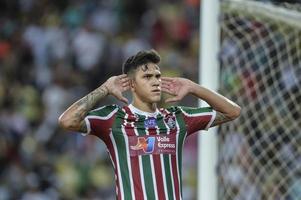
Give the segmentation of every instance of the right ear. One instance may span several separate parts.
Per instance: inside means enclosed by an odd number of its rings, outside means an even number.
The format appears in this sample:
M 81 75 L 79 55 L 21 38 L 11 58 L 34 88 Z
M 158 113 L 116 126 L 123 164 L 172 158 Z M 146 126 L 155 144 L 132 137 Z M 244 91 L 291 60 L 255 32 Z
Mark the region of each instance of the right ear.
M 134 80 L 135 79 L 130 79 L 130 88 L 132 92 L 135 92 L 135 88 L 136 84 Z

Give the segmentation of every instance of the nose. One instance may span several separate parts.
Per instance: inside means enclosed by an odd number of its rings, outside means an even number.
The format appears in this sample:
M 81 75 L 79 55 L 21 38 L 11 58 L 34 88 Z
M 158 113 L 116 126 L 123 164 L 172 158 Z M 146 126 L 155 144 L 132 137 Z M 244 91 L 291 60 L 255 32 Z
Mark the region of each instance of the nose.
M 160 86 L 161 82 L 161 79 L 158 79 L 156 78 L 153 83 L 154 86 Z

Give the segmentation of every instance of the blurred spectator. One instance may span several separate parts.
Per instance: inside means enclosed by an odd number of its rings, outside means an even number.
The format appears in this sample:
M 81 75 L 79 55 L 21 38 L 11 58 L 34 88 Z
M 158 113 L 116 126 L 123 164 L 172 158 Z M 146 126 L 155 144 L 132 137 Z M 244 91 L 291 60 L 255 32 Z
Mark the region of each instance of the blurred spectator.
M 199 1 L 120 1 L 108 0 L 66 1 L 13 0 L 0 2 L 0 139 L 0 199 L 20 199 L 25 200 L 46 199 L 113 199 L 115 195 L 113 170 L 103 144 L 95 138 L 91 137 L 84 138 L 79 134 L 64 132 L 58 128 L 57 121 L 59 114 L 72 102 L 98 86 L 110 76 L 120 74 L 124 58 L 142 49 L 156 48 L 162 55 L 161 69 L 167 75 L 177 76 L 184 75 L 193 80 L 197 81 Z M 183 177 L 185 182 L 184 199 L 196 199 L 196 162 L 192 162 L 192 158 L 182 161 L 187 172 Z M 196 151 L 196 143 L 187 141 L 189 146 L 184 154 L 194 155 Z M 196 99 L 188 98 L 183 101 L 190 106 L 196 105 Z M 108 97 L 104 103 L 119 103 Z

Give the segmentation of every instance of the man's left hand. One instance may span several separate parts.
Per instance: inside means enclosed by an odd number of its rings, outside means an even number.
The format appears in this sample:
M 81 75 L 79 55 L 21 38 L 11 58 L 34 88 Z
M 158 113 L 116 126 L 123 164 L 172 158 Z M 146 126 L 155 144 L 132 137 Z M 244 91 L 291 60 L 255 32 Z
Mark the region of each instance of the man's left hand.
M 170 77 L 162 77 L 161 80 L 162 85 L 161 87 L 163 92 L 165 92 L 173 96 L 165 100 L 165 102 L 169 103 L 170 102 L 175 102 L 179 101 L 184 98 L 187 94 L 191 92 L 191 88 L 193 87 L 193 82 L 188 79 L 175 77 L 176 78 Z

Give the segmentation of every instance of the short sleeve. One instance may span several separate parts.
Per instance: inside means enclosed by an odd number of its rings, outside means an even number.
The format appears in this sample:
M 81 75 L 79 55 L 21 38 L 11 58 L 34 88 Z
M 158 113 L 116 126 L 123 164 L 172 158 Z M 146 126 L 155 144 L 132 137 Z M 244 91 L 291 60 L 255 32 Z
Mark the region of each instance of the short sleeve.
M 91 111 L 88 114 L 85 118 L 85 122 L 87 127 L 87 133 L 82 134 L 85 135 L 90 134 L 95 135 L 102 139 L 106 136 L 109 135 L 111 129 L 115 118 L 115 114 L 116 114 L 119 108 L 117 105 L 107 105 L 102 107 L 101 107 Z
M 202 107 L 198 108 L 188 107 L 180 107 L 180 109 L 183 114 L 184 118 L 187 128 L 188 135 L 200 130 L 208 130 L 213 122 L 215 118 L 217 112 L 210 107 Z

